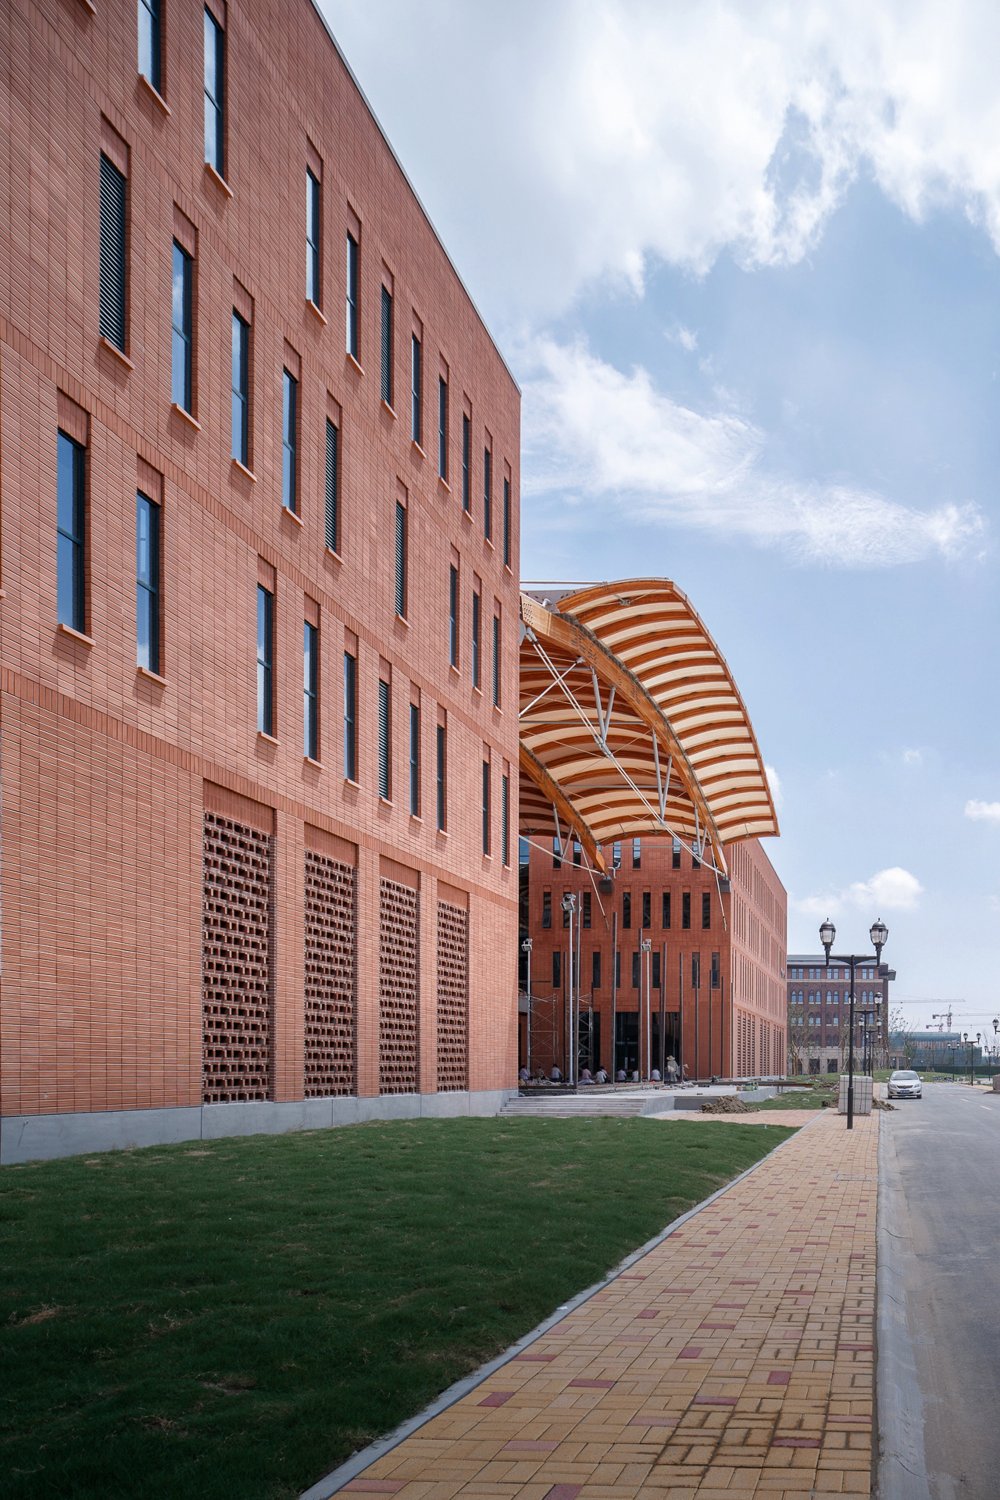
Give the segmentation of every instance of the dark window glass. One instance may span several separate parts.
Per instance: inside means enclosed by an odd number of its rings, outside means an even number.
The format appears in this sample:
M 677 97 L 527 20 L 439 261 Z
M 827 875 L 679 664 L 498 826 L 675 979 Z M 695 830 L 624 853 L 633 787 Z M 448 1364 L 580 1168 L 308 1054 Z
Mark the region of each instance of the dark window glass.
M 86 622 L 85 595 L 85 532 L 86 516 L 85 493 L 85 448 L 60 431 L 57 436 L 57 620 L 84 634 Z
M 204 14 L 204 146 L 205 160 L 221 177 L 225 177 L 225 109 L 224 86 L 225 61 L 224 52 L 224 33 L 219 23 L 206 7 Z
M 306 173 L 306 297 L 318 308 L 321 304 L 321 294 L 320 271 L 321 267 L 320 252 L 321 243 L 320 186 L 319 180 L 311 170 L 307 168 Z
M 390 684 L 380 678 L 378 686 L 378 782 L 380 797 L 389 800 L 391 796 L 391 719 Z
M 493 619 L 492 689 L 492 699 L 494 707 L 500 707 L 501 658 L 500 660 L 501 643 L 500 617 L 495 615 Z
M 319 654 L 319 634 L 317 625 L 304 621 L 303 645 L 304 741 L 304 755 L 313 760 L 318 760 L 319 731 L 318 710 Z
M 511 563 L 511 497 L 510 480 L 505 476 L 503 486 L 503 516 L 502 520 L 503 532 L 503 562 L 506 567 L 510 567 Z
M 443 832 L 446 828 L 446 794 L 447 750 L 446 726 L 439 724 L 436 728 L 436 811 L 437 829 Z
M 344 778 L 353 781 L 357 781 L 357 658 L 345 651 L 344 656 L 343 702 L 344 752 Z
M 413 335 L 411 341 L 411 436 L 413 441 L 422 447 L 422 346 L 417 336 Z
M 326 426 L 325 507 L 325 536 L 326 546 L 336 553 L 340 551 L 339 477 L 339 430 L 331 420 L 327 419 Z
M 561 953 L 557 951 L 552 954 L 552 984 L 554 989 L 560 988 L 562 983 L 562 957 Z
M 401 618 L 405 618 L 407 610 L 407 508 L 397 500 L 395 516 L 395 539 L 396 561 L 395 590 L 395 612 Z
M 621 989 L 621 953 L 618 949 L 615 954 L 615 977 L 614 982 L 617 989 Z
M 632 924 L 632 909 L 631 892 L 625 891 L 622 896 L 622 923 L 623 929 L 630 929 Z
M 471 512 L 471 424 L 469 416 L 463 412 L 462 425 L 462 505 L 464 511 Z
M 632 865 L 633 869 L 637 869 L 641 868 L 641 838 L 633 838 L 632 843 Z
M 564 889 L 563 894 L 563 899 L 561 903 L 562 921 L 562 925 L 563 929 L 568 929 L 570 924 L 570 913 L 568 903 L 566 899 L 570 893 Z
M 631 980 L 632 988 L 638 989 L 640 982 L 640 955 L 638 951 L 633 951 L 632 956 L 632 971 Z
M 720 988 L 720 954 L 717 952 L 713 952 L 711 958 L 711 988 Z
M 171 396 L 174 403 L 190 414 L 193 409 L 193 329 L 192 308 L 193 262 L 191 256 L 174 240 L 172 248 L 172 363 Z
M 641 926 L 644 930 L 650 928 L 651 924 L 651 893 L 643 890 L 641 898 Z
M 160 569 L 160 508 L 150 498 L 139 492 L 137 496 L 136 529 L 137 631 L 137 664 L 154 673 L 160 673 L 159 591 Z
M 245 467 L 249 467 L 250 461 L 249 438 L 250 433 L 249 370 L 250 326 L 234 309 L 232 322 L 232 456 Z
M 600 950 L 594 950 L 592 956 L 592 989 L 595 990 L 599 989 L 601 985 L 601 954 Z
M 138 0 L 138 70 L 152 85 L 157 92 L 162 93 L 160 0 Z
M 552 896 L 550 890 L 543 891 L 542 915 L 542 929 L 551 929 L 552 925 Z
M 684 892 L 682 895 L 682 929 L 690 929 L 691 925 L 691 896 L 689 892 Z
M 389 407 L 393 405 L 393 297 L 384 283 L 381 290 L 381 397 Z
M 484 855 L 489 855 L 491 851 L 491 768 L 489 760 L 483 760 L 482 765 L 482 842 Z
M 582 863 L 582 846 L 579 840 L 574 839 L 573 844 L 573 862 L 574 866 L 580 866 Z
M 510 862 L 509 833 L 509 778 L 506 774 L 501 776 L 501 807 L 500 811 L 501 823 L 501 854 L 503 866 L 508 866 Z
M 438 472 L 441 479 L 447 481 L 448 475 L 447 447 L 448 435 L 448 383 L 442 375 L 439 380 L 438 439 Z
M 484 509 L 483 513 L 484 537 L 488 540 L 492 539 L 492 451 L 488 448 L 484 448 Z
M 672 869 L 679 869 L 681 861 L 681 848 L 680 839 L 674 835 L 672 842 Z
M 257 724 L 258 731 L 272 736 L 274 731 L 273 697 L 273 593 L 258 584 L 257 593 L 257 701 L 258 705 Z
M 612 865 L 615 870 L 620 869 L 621 859 L 621 846 L 620 841 L 614 841 L 612 845 Z
M 472 626 L 471 649 L 471 661 L 472 681 L 474 688 L 479 689 L 481 680 L 481 598 L 479 592 L 474 591 L 472 598 Z
M 409 715 L 409 810 L 411 815 L 420 816 L 420 709 L 418 705 L 411 703 Z
M 449 662 L 452 667 L 458 667 L 458 569 L 452 564 L 449 570 Z
M 99 288 L 99 332 L 123 353 L 126 347 L 127 268 L 126 263 L 126 178 L 103 153 L 100 158 L 100 265 Z
M 359 302 L 358 298 L 359 268 L 359 244 L 348 231 L 346 237 L 346 350 L 356 361 L 359 357 Z
M 692 846 L 692 869 L 696 870 L 701 867 L 701 861 L 699 853 L 697 841 Z
M 582 924 L 584 928 L 590 928 L 592 924 L 592 894 L 589 890 L 582 893 Z
M 558 837 L 553 837 L 553 854 L 552 861 L 554 869 L 560 869 L 562 865 L 562 857 L 560 841 Z
M 671 895 L 669 891 L 662 892 L 661 925 L 663 929 L 669 929 L 671 926 Z
M 282 385 L 282 505 L 293 513 L 297 512 L 297 390 L 298 382 L 287 370 L 283 370 Z
M 702 903 L 701 924 L 703 929 L 708 929 L 711 924 L 711 896 L 709 892 L 702 892 Z
M 661 954 L 655 952 L 651 955 L 652 959 L 652 964 L 651 985 L 654 990 L 659 990 L 661 986 Z

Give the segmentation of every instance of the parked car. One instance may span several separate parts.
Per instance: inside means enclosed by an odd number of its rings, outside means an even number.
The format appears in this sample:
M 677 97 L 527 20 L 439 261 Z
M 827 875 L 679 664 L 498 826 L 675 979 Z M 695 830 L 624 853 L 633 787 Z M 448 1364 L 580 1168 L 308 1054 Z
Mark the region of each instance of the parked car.
M 889 1099 L 901 1098 L 922 1098 L 922 1081 L 917 1073 L 912 1070 L 897 1070 L 891 1074 L 888 1084 L 888 1093 Z

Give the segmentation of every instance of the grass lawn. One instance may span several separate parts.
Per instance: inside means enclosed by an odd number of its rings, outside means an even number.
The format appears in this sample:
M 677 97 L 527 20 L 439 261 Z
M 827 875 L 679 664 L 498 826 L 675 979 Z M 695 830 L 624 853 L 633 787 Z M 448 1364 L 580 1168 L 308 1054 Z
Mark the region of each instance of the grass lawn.
M 772 1149 L 790 1132 L 708 1124 L 678 1131 L 644 1120 L 500 1121 L 493 1119 L 381 1124 L 275 1138 L 246 1138 L 3 1168 L 0 1172 L 0 1489 L 7 1500 L 17 1497 L 240 1497 L 290 1497 L 526 1331 L 688 1208 Z
M 836 1108 L 838 1101 L 839 1084 L 836 1079 L 828 1083 L 825 1078 L 821 1078 L 815 1087 L 806 1086 L 800 1089 L 784 1089 L 771 1098 L 749 1104 L 748 1109 L 755 1112 L 810 1109 L 818 1110 L 824 1107 Z

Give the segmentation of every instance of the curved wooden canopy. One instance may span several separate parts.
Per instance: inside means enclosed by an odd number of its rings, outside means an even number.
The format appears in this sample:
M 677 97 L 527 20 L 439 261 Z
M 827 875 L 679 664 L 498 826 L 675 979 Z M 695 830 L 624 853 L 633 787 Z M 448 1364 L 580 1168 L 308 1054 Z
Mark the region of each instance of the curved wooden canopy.
M 578 837 L 591 855 L 602 843 L 646 834 L 673 834 L 699 849 L 710 849 L 719 870 L 726 870 L 724 845 L 741 839 L 778 834 L 778 825 L 768 781 L 748 714 L 724 659 L 685 595 L 667 580 L 645 579 L 600 584 L 543 599 L 521 594 L 520 705 L 521 765 L 520 829 L 523 835 Z

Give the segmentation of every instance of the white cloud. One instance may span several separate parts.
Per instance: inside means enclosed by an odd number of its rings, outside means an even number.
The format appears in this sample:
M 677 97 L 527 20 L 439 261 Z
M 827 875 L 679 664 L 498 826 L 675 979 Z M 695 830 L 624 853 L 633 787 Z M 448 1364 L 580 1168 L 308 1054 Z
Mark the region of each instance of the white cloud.
M 904 766 L 919 766 L 923 764 L 923 752 L 918 748 L 905 748 L 902 752 L 902 762 Z
M 656 389 L 648 372 L 639 365 L 626 374 L 594 355 L 583 341 L 563 345 L 547 337 L 524 343 L 521 364 L 528 373 L 523 386 L 524 493 L 532 495 L 563 491 L 604 505 L 611 497 L 634 522 L 684 526 L 748 539 L 761 546 L 780 546 L 795 559 L 834 566 L 880 568 L 936 555 L 954 557 L 980 546 L 986 524 L 976 506 L 948 504 L 923 513 L 876 494 L 840 485 L 795 484 L 767 465 L 765 433 L 734 411 L 699 414 Z
M 971 799 L 966 802 L 964 813 L 965 817 L 975 821 L 984 821 L 994 823 L 1000 823 L 1000 802 L 987 802 Z
M 843 889 L 797 899 L 794 904 L 799 911 L 822 919 L 862 910 L 873 918 L 887 912 L 916 910 L 924 889 L 916 877 L 902 867 L 891 867 L 875 873 L 868 880 L 855 882 Z
M 960 209 L 1000 247 L 1000 92 L 996 88 L 995 59 L 1000 51 L 1000 9 L 990 0 L 843 0 L 838 4 L 788 6 L 787 0 L 720 0 L 708 7 L 666 0 L 513 0 L 501 8 L 451 0 L 321 0 L 336 33 L 472 286 L 487 299 L 487 311 L 516 304 L 523 317 L 565 309 L 587 283 L 608 279 L 629 295 L 641 294 L 650 259 L 704 272 L 726 247 L 747 266 L 792 263 L 809 254 L 853 179 L 867 171 L 889 199 L 918 221 L 942 205 Z M 418 111 L 412 108 L 414 60 L 421 76 Z
M 678 323 L 674 328 L 667 331 L 666 336 L 669 342 L 678 346 L 688 353 L 694 353 L 698 347 L 698 338 L 696 332 Z
M 776 811 L 780 811 L 783 804 L 782 786 L 779 774 L 773 765 L 765 764 L 765 771 Z

